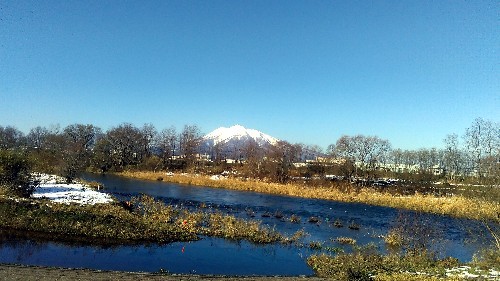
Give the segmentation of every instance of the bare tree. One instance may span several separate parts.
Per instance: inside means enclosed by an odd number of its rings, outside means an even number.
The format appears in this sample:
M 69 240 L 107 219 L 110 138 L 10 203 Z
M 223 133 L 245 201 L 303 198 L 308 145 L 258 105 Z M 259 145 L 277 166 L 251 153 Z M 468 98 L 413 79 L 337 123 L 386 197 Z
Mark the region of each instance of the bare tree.
M 393 149 L 390 154 L 390 158 L 396 172 L 402 172 L 402 167 L 404 164 L 404 152 L 403 150 L 398 148 L 399 149 Z
M 316 145 L 308 145 L 300 144 L 302 148 L 301 149 L 302 154 L 301 155 L 300 159 L 301 161 L 312 160 L 316 160 L 319 156 L 323 155 L 323 150 L 320 146 Z
M 36 129 L 30 132 L 28 140 L 28 145 L 33 148 L 33 141 L 39 141 L 39 149 L 36 149 L 36 154 L 33 155 L 34 163 L 34 167 L 36 170 L 51 173 L 62 173 L 62 168 L 65 162 L 64 159 L 65 157 L 64 152 L 67 147 L 67 140 L 63 132 L 58 125 L 54 125 L 47 128 Z M 37 138 L 39 140 L 34 140 L 33 137 Z M 38 136 L 34 137 L 36 133 Z
M 185 125 L 183 130 L 179 138 L 180 146 L 180 150 L 181 154 L 184 158 L 188 167 L 192 166 L 195 163 L 196 157 L 202 138 L 200 130 L 197 125 Z
M 96 142 L 97 136 L 101 134 L 101 129 L 89 124 L 85 125 L 81 124 L 68 125 L 64 130 L 65 148 L 63 151 L 63 175 L 69 183 L 76 177 L 77 173 L 89 166 L 90 162 L 91 154 Z
M 4 127 L 0 126 L 0 149 L 9 149 L 16 148 L 21 147 L 24 141 L 24 134 L 16 128 L 11 126 Z
M 500 148 L 500 125 L 497 123 L 493 123 L 490 121 L 483 120 L 482 118 L 477 118 L 469 128 L 467 128 L 464 137 L 465 145 L 474 165 L 473 168 L 475 172 L 480 179 L 489 175 L 490 172 L 497 172 L 498 161 Z
M 446 137 L 444 140 L 445 145 L 444 152 L 444 165 L 447 176 L 450 180 L 454 180 L 457 175 L 463 174 L 463 167 L 465 163 L 464 155 L 460 148 L 459 143 L 458 135 L 456 134 L 446 135 Z
M 245 169 L 245 174 L 250 177 L 255 178 L 259 176 L 261 168 L 263 155 L 264 155 L 264 150 L 258 144 L 254 139 L 250 139 L 246 141 L 242 149 L 242 153 L 244 158 L 246 162 Z
M 43 148 L 45 148 L 45 144 L 47 140 L 47 138 L 50 133 L 48 129 L 44 127 L 38 126 L 36 127 L 31 129 L 27 136 L 26 135 L 27 143 L 27 144 L 29 148 L 33 148 L 39 150 Z
M 152 156 L 152 150 L 154 145 L 154 141 L 157 137 L 158 133 L 155 127 L 150 123 L 148 124 L 144 124 L 141 130 L 142 138 L 143 151 L 143 155 L 144 157 L 148 157 Z
M 227 150 L 226 146 L 224 142 L 219 142 L 212 146 L 211 156 L 212 160 L 213 160 L 220 163 L 226 159 L 226 153 L 225 153 Z
M 391 146 L 388 140 L 384 140 L 374 136 L 369 136 L 357 135 L 353 137 L 343 135 L 339 140 L 338 139 L 335 145 L 330 145 L 329 148 L 331 154 L 335 157 L 339 157 L 345 159 L 346 162 L 353 163 L 362 170 L 368 172 L 373 171 L 377 166 L 377 164 L 385 162 L 391 149 Z M 354 173 L 358 174 L 358 170 Z
M 178 135 L 174 126 L 164 129 L 158 134 L 156 142 L 160 150 L 162 160 L 165 167 L 171 164 L 177 150 Z
M 95 144 L 96 139 L 97 135 L 101 134 L 101 129 L 90 124 L 85 125 L 81 124 L 74 124 L 68 126 L 63 130 L 70 143 L 71 148 L 78 151 L 88 151 L 92 149 Z
M 300 156 L 300 152 L 297 146 L 291 144 L 285 141 L 279 141 L 278 143 L 270 147 L 267 153 L 266 158 L 266 166 L 265 168 L 269 174 L 269 176 L 280 183 L 284 183 L 288 181 L 290 177 L 290 172 L 293 163 L 297 161 L 298 157 Z
M 100 159 L 96 162 L 105 161 L 108 166 L 110 160 L 114 168 L 123 169 L 128 166 L 133 165 L 138 165 L 143 160 L 144 144 L 144 137 L 140 129 L 127 122 L 107 131 L 105 135 L 98 145 L 99 151 L 97 151 L 97 155 L 103 157 L 107 157 L 110 159 Z

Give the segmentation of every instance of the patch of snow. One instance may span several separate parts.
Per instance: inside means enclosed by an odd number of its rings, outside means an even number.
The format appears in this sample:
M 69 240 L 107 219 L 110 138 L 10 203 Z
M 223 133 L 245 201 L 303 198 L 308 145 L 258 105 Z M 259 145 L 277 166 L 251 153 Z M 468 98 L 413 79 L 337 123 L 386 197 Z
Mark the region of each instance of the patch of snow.
M 41 184 L 48 184 L 65 183 L 65 179 L 62 177 L 55 175 L 46 174 L 40 173 L 33 173 L 32 175 L 34 176 L 36 180 L 40 181 Z
M 82 184 L 78 183 L 69 184 L 61 183 L 65 179 L 52 175 L 38 174 L 37 177 L 41 182 L 32 195 L 32 198 L 45 198 L 54 202 L 67 204 L 71 203 L 88 204 L 92 205 L 102 203 L 109 203 L 113 201 L 112 197 L 108 194 L 96 191 Z
M 488 270 L 490 271 L 486 271 L 478 269 L 474 269 L 469 266 L 458 266 L 460 267 L 456 267 L 449 269 L 445 269 L 445 275 L 449 277 L 458 277 L 468 279 L 476 279 L 481 278 L 481 280 L 485 279 L 490 280 L 498 280 L 498 277 L 500 277 L 499 272 L 492 269 Z
M 209 178 L 212 180 L 221 180 L 225 179 L 225 177 L 221 175 L 213 175 Z
M 489 274 L 492 278 L 493 277 L 500 278 L 500 271 L 497 271 L 493 269 L 490 269 Z

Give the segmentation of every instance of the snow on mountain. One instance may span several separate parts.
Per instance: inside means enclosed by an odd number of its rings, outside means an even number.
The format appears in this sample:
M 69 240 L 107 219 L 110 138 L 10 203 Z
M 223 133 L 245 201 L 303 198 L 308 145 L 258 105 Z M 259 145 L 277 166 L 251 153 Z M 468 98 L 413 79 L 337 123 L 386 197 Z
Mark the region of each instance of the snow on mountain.
M 235 125 L 229 128 L 221 127 L 204 136 L 204 140 L 210 142 L 214 145 L 220 143 L 227 143 L 231 141 L 235 141 L 242 142 L 252 139 L 260 145 L 275 145 L 279 140 L 273 137 L 263 133 L 257 130 L 251 129 L 247 129 L 240 125 Z

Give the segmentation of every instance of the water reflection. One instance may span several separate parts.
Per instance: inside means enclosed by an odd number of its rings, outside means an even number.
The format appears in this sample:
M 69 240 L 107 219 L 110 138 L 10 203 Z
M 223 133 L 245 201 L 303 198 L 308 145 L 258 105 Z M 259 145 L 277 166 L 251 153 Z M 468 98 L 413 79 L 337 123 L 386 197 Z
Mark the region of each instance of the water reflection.
M 37 252 L 44 250 L 48 246 L 44 243 L 40 243 L 36 241 L 30 240 L 17 240 L 10 237 L 4 237 L 0 232 L 0 245 L 1 249 L 6 249 L 1 251 L 1 256 L 9 256 L 13 263 L 24 263 L 25 260 L 28 260 Z
M 308 256 L 308 250 L 277 245 L 265 246 L 257 246 L 243 241 L 237 242 L 231 242 L 221 239 L 205 238 L 197 242 L 185 243 L 174 243 L 166 245 L 158 245 L 154 244 L 129 246 L 97 246 L 69 244 L 49 241 L 38 241 L 31 239 L 17 239 L 11 236 L 7 237 L 0 235 L 2 243 L 0 247 L 0 263 L 13 263 L 29 265 L 66 267 L 73 268 L 89 268 L 101 270 L 140 271 L 152 272 L 165 271 L 173 273 L 186 273 L 230 275 L 312 275 L 313 273 L 302 257 Z

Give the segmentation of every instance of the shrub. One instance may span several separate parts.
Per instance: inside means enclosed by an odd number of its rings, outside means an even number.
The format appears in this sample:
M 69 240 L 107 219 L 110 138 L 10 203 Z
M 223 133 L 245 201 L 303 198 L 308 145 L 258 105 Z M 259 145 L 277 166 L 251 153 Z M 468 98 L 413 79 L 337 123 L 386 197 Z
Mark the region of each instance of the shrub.
M 348 237 L 337 237 L 337 238 L 333 240 L 340 244 L 354 245 L 356 244 L 356 240 L 352 238 Z
M 323 248 L 321 247 L 323 247 L 321 242 L 317 241 L 311 241 L 309 244 L 309 248 L 313 250 L 319 250 Z
M 290 218 L 290 221 L 293 223 L 299 223 L 301 222 L 301 218 L 298 216 L 294 214 L 292 214 Z
M 18 152 L 2 150 L 4 151 L 0 151 L 0 185 L 6 188 L 15 195 L 23 197 L 29 197 L 34 191 L 38 184 L 38 181 L 34 180 L 31 174 L 31 163 L 26 155 Z
M 335 278 L 335 280 L 429 280 L 438 280 L 438 278 L 430 279 L 417 277 L 417 278 L 406 279 L 406 271 L 412 277 L 411 273 L 423 272 L 428 276 L 442 276 L 445 268 L 458 266 L 458 260 L 449 258 L 437 261 L 429 258 L 425 253 L 410 253 L 402 256 L 393 254 L 387 255 L 382 255 L 373 251 L 374 250 L 370 247 L 356 247 L 355 252 L 349 254 L 341 253 L 334 256 L 324 254 L 318 255 L 314 255 L 308 258 L 307 262 L 320 277 L 324 277 Z
M 251 242 L 256 243 L 269 243 L 281 241 L 285 241 L 287 239 L 276 231 L 265 226 L 262 226 L 260 222 L 251 220 L 247 221 L 229 215 L 225 215 L 219 212 L 208 214 L 207 228 L 205 230 L 207 235 L 236 240 L 246 239 Z
M 166 205 L 162 202 L 157 200 L 154 197 L 144 194 L 138 197 L 133 197 L 130 202 L 133 211 L 145 217 L 153 219 L 162 222 L 170 222 L 174 220 L 174 218 L 178 216 L 179 211 L 174 209 L 171 205 Z
M 396 229 L 392 228 L 394 229 L 389 230 L 388 234 L 385 236 L 384 237 L 385 242 L 388 246 L 392 247 L 397 248 L 401 247 L 403 244 L 403 238 L 400 229 Z
M 313 216 L 309 218 L 308 221 L 310 223 L 319 223 L 319 219 L 320 218 L 316 217 Z
M 384 239 L 386 243 L 396 249 L 399 249 L 402 254 L 418 254 L 416 255 L 424 254 L 429 255 L 429 258 L 435 258 L 435 252 L 428 250 L 435 248 L 435 245 L 439 245 L 443 235 L 443 231 L 433 224 L 430 217 L 422 213 L 416 212 L 409 212 L 401 211 L 398 216 L 392 227 Z
M 484 269 L 488 270 L 491 269 L 500 270 L 500 252 L 496 249 L 493 248 L 489 249 L 483 249 L 474 255 L 473 260 L 473 264 L 478 267 Z
M 301 239 L 307 235 L 307 234 L 304 229 L 299 229 L 301 230 L 296 231 L 291 237 L 287 238 L 284 239 L 283 243 L 285 244 L 294 243 L 298 244 Z
M 350 223 L 352 224 L 349 224 L 348 228 L 352 230 L 359 230 L 360 228 L 359 224 L 357 224 L 353 222 Z
M 383 264 L 382 257 L 378 255 L 366 255 L 359 253 L 352 254 L 339 254 L 333 257 L 325 254 L 311 256 L 307 262 L 320 277 L 333 277 L 339 280 L 371 280 L 370 277 L 378 270 L 376 269 Z
M 338 219 L 335 220 L 333 225 L 338 228 L 342 228 L 343 226 L 342 221 L 341 221 Z

